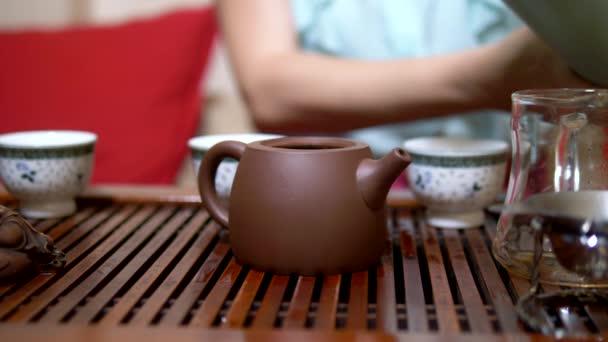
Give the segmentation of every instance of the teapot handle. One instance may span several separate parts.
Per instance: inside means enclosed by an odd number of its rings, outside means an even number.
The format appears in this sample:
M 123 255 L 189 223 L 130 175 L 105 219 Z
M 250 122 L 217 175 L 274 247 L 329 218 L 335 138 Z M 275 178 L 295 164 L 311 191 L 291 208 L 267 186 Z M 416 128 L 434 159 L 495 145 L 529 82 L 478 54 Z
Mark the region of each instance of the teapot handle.
M 206 153 L 199 170 L 198 177 L 198 186 L 202 201 L 212 218 L 216 220 L 221 225 L 227 228 L 229 224 L 228 219 L 228 210 L 219 200 L 215 186 L 215 177 L 219 166 L 222 160 L 229 157 L 240 160 L 247 145 L 237 141 L 224 141 L 215 145 Z

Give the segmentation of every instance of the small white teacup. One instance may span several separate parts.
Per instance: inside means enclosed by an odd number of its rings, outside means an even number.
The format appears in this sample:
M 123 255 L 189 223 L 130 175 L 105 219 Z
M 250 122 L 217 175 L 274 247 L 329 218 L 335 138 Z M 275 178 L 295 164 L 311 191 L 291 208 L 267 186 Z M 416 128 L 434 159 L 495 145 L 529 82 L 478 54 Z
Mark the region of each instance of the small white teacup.
M 52 131 L 30 131 L 9 133 L 0 135 L 0 176 L 8 191 L 19 200 L 19 210 L 25 216 L 31 218 L 50 218 L 61 217 L 73 214 L 76 210 L 75 197 L 85 189 L 89 182 L 93 170 L 94 148 L 98 137 L 93 133 L 81 131 Z
M 198 176 L 201 161 L 208 150 L 217 143 L 228 140 L 239 141 L 247 144 L 256 141 L 272 139 L 282 137 L 282 135 L 255 133 L 237 133 L 235 134 L 228 134 L 206 135 L 195 137 L 189 140 L 188 144 L 191 150 L 192 164 L 196 175 Z M 219 165 L 215 179 L 215 185 L 218 196 L 226 201 L 230 195 L 232 185 L 238 164 L 236 160 L 230 159 L 226 159 Z
M 477 227 L 483 224 L 484 220 L 483 208 L 494 202 L 503 187 L 506 173 L 506 165 L 509 154 L 509 146 L 505 141 L 447 137 L 422 137 L 408 140 L 404 142 L 404 148 L 410 154 L 412 161 L 406 171 L 410 186 L 416 196 L 427 208 L 427 221 L 430 225 L 441 228 L 462 228 Z

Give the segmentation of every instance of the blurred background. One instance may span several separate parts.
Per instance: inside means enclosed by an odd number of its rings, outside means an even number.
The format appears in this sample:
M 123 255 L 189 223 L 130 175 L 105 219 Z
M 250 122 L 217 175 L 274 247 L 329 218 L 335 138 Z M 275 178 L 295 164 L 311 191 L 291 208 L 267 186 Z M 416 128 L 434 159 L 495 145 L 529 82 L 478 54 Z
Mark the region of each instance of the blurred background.
M 198 54 L 203 70 L 199 79 L 200 104 L 199 115 L 194 132 L 188 127 L 187 135 L 254 132 L 253 127 L 237 91 L 221 40 L 217 33 L 217 24 L 208 17 L 185 17 L 191 12 L 197 14 L 212 7 L 212 0 L 1 0 L 0 5 L 0 61 L 15 72 L 0 76 L 0 116 L 5 123 L 0 129 L 0 133 L 15 130 L 47 128 L 64 128 L 64 123 L 54 121 L 54 114 L 50 108 L 61 113 L 61 120 L 67 120 L 66 128 L 87 128 L 86 124 L 78 120 L 71 122 L 73 116 L 65 116 L 60 100 L 54 101 L 61 95 L 55 94 L 57 87 L 62 87 L 62 81 L 46 88 L 35 83 L 49 83 L 45 77 L 61 78 L 65 71 L 46 72 L 41 65 L 53 69 L 63 68 L 68 71 L 75 61 L 54 65 L 50 58 L 46 59 L 44 53 L 51 56 L 61 53 L 68 54 L 64 59 L 70 60 L 70 49 L 60 45 L 69 43 L 75 33 L 98 34 L 87 29 L 114 30 L 119 36 L 122 29 L 126 32 L 135 25 L 152 24 L 157 20 L 179 16 L 175 27 L 181 22 L 205 20 L 213 21 L 206 26 L 196 26 L 197 30 L 205 29 L 214 42 L 201 48 L 210 50 Z M 174 182 L 182 186 L 192 186 L 195 181 L 185 146 L 180 151 L 184 158 Z M 114 57 L 110 54 L 100 50 L 87 57 L 98 72 L 103 72 L 105 62 Z M 33 107 L 15 100 L 21 97 L 28 98 L 28 102 L 36 102 L 36 98 L 43 98 L 46 92 L 52 99 L 45 102 L 45 107 Z M 61 52 L 55 52 L 46 47 L 42 54 L 36 49 L 43 44 L 34 39 L 46 39 L 53 34 L 51 46 L 56 46 Z M 100 138 L 100 142 L 106 142 L 110 137 L 118 142 L 119 132 L 109 132 Z M 100 44 L 112 48 L 112 40 L 100 40 Z M 81 109 L 72 107 L 65 110 L 86 115 Z M 110 178 L 97 178 L 97 182 L 115 182 Z M 159 103 L 151 99 L 149 93 L 145 93 L 153 106 Z M 134 175 L 134 183 L 148 182 L 145 177 L 139 182 Z M 134 83 L 138 88 L 148 80 L 141 79 L 141 84 Z M 136 38 L 133 44 L 138 45 L 142 38 Z M 154 70 L 144 70 L 145 73 L 156 74 Z M 180 27 L 178 32 L 187 33 L 186 29 Z M 39 55 L 28 59 L 27 56 L 35 53 Z M 31 65 L 25 65 L 24 59 L 31 61 Z M 185 144 L 183 136 L 177 144 Z M 174 60 L 175 64 L 186 61 L 183 57 L 181 61 Z M 162 179 L 151 183 L 166 183 Z M 184 49 L 174 42 L 176 49 Z M 167 93 L 175 92 L 175 89 L 168 89 Z M 164 95 L 157 92 L 161 101 Z M 72 56 L 82 56 L 80 51 Z M 80 36 L 72 44 L 78 44 Z M 167 79 L 179 80 L 179 76 Z M 163 50 L 172 49 L 170 44 Z M 148 45 L 142 42 L 143 50 Z M 75 69 L 80 68 L 80 64 L 76 63 Z M 133 66 L 125 66 L 127 71 Z M 129 127 L 132 131 L 138 127 Z M 149 37 L 154 44 L 154 37 Z M 78 79 L 78 83 L 86 82 Z M 160 38 L 158 44 L 163 44 Z M 190 44 L 184 40 L 184 45 Z M 122 182 L 119 177 L 116 182 Z

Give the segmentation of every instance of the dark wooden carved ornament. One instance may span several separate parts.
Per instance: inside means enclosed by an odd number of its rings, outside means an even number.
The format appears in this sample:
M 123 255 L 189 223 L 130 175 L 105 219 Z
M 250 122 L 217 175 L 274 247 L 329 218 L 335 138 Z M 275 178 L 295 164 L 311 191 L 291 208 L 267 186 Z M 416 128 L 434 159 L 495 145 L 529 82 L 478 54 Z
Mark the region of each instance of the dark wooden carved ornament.
M 53 268 L 59 268 L 64 266 L 66 262 L 64 253 L 55 247 L 52 239 L 48 236 L 34 229 L 31 224 L 16 212 L 10 209 L 0 205 L 0 280 L 10 278 L 17 276 L 21 273 L 36 266 L 49 266 Z

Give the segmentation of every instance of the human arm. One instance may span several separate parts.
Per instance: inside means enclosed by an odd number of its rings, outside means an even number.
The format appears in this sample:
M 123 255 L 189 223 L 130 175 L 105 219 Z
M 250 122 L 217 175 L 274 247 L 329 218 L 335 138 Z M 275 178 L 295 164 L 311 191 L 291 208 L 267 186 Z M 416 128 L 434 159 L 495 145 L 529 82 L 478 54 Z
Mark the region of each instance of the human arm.
M 220 20 L 232 63 L 243 94 L 255 121 L 261 129 L 285 132 L 296 132 L 300 130 L 333 132 L 380 124 L 411 120 L 485 108 L 498 107 L 505 108 L 511 92 L 525 86 L 530 80 L 510 69 L 519 63 L 519 52 L 504 49 L 523 48 L 533 40 L 528 32 L 519 33 L 501 43 L 439 56 L 424 58 L 407 58 L 384 61 L 362 61 L 305 52 L 299 48 L 288 0 L 218 0 Z M 548 85 L 559 82 L 532 77 L 533 83 Z M 556 69 L 563 73 L 556 76 L 566 79 L 569 72 Z

